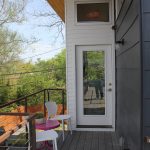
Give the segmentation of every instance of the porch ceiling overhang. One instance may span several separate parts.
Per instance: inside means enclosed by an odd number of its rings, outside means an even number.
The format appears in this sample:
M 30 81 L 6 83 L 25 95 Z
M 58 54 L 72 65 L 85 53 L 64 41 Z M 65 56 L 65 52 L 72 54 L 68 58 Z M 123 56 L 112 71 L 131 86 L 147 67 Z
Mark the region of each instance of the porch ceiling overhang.
M 47 0 L 48 2 L 59 16 L 63 21 L 64 23 L 65 21 L 65 10 L 64 6 L 65 8 L 64 4 L 64 0 Z

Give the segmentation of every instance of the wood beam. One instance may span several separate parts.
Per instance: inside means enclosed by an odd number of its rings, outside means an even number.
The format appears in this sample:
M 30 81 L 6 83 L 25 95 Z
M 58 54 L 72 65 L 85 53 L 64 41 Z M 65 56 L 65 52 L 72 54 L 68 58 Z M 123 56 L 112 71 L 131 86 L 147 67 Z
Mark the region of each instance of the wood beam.
M 47 0 L 48 2 L 59 16 L 65 23 L 65 9 L 64 6 L 65 8 L 64 4 L 64 0 Z

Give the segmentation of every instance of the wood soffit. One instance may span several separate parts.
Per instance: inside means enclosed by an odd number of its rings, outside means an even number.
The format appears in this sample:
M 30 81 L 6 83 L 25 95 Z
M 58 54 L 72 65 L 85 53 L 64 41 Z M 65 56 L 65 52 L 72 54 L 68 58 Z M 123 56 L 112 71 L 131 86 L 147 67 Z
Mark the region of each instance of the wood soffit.
M 55 11 L 63 21 L 64 23 L 65 21 L 65 13 L 64 9 L 65 11 L 64 4 L 64 0 L 47 0 L 48 2 Z

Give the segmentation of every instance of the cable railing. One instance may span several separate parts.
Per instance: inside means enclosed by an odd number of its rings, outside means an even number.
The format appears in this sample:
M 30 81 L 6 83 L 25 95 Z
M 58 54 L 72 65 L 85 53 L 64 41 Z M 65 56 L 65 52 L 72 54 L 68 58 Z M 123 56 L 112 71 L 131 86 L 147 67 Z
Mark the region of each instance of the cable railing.
M 65 111 L 65 89 L 61 88 L 48 88 L 46 89 L 40 90 L 38 91 L 23 97 L 19 98 L 15 100 L 11 100 L 11 101 L 4 104 L 0 105 L 0 109 L 5 108 L 13 104 L 15 104 L 22 103 L 20 104 L 24 105 L 25 109 L 24 113 L 25 111 L 27 114 L 28 110 L 28 103 L 32 102 L 32 100 L 30 99 L 28 99 L 39 94 L 42 94 L 43 92 L 43 98 L 42 96 L 43 102 L 44 113 L 46 116 L 46 111 L 45 102 L 48 101 L 52 100 L 51 96 L 52 92 L 57 92 L 55 91 L 59 92 L 58 95 L 61 95 L 62 112 L 63 115 Z M 56 98 L 57 100 L 57 97 Z
M 35 150 L 36 148 L 36 144 L 35 127 L 35 118 L 36 114 L 22 113 L 0 113 L 0 116 L 8 117 L 9 116 L 19 116 L 25 118 L 19 123 L 9 122 L 9 124 L 15 124 L 15 126 L 10 129 L 5 131 L 1 126 L 0 131 L 0 149 L 3 150 L 30 150 Z M 29 128 L 27 128 L 27 125 L 29 125 Z

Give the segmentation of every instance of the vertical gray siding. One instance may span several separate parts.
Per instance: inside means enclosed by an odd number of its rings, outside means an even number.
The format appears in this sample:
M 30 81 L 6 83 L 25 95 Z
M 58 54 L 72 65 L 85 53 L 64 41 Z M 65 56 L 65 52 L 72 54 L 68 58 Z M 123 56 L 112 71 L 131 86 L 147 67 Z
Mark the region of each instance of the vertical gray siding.
M 116 22 L 117 27 L 116 34 L 116 42 L 122 39 L 126 40 L 124 45 L 120 45 L 120 50 L 117 50 L 116 55 L 116 73 L 117 93 L 117 112 L 116 129 L 119 136 L 124 136 L 125 140 L 127 143 L 130 150 L 141 150 L 141 63 L 140 32 L 140 28 L 139 5 L 139 1 L 135 0 L 125 0 L 119 16 Z
M 150 1 L 148 0 L 142 0 L 142 37 L 143 61 L 143 136 L 150 136 Z M 144 150 L 150 150 L 150 144 L 147 144 L 143 143 Z

